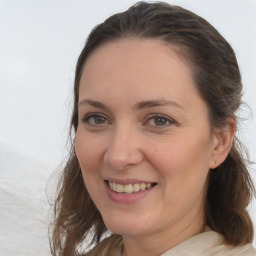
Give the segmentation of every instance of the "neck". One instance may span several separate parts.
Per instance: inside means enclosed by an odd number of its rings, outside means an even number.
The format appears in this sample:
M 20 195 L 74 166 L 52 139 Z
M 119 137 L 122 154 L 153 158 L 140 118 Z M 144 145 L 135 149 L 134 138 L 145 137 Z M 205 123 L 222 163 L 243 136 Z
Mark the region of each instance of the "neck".
M 184 221 L 182 225 L 177 224 L 170 229 L 162 230 L 160 232 L 155 232 L 151 234 L 133 237 L 123 235 L 124 246 L 123 251 L 123 256 L 152 256 L 161 255 L 172 248 L 192 237 L 200 233 L 201 233 L 206 231 L 210 229 L 204 224 L 203 218 L 197 216 L 193 221 L 184 225 Z

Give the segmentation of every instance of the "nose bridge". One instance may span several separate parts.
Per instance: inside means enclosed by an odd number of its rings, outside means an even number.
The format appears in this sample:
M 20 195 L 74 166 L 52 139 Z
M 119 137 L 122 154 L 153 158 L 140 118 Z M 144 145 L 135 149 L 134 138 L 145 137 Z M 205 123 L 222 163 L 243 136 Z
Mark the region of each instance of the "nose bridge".
M 124 170 L 129 166 L 139 164 L 143 159 L 143 155 L 140 149 L 137 137 L 137 134 L 135 130 L 131 125 L 123 124 L 124 125 L 116 126 L 114 129 L 104 156 L 105 161 L 112 169 L 119 170 Z

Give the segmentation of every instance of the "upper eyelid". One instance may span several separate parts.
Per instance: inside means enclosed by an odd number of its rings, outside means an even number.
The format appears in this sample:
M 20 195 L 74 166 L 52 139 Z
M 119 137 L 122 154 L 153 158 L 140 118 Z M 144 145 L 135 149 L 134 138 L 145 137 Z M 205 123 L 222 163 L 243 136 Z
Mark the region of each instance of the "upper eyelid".
M 90 113 L 83 115 L 81 119 L 80 117 L 80 122 L 87 126 L 94 127 L 99 127 L 104 125 L 108 125 L 111 124 L 111 121 L 104 115 L 100 113 Z M 93 124 L 88 120 L 91 118 L 95 117 L 99 116 L 104 118 L 106 122 L 105 122 L 102 124 Z
M 153 114 L 148 114 L 150 115 L 148 119 L 156 117 L 161 117 L 165 118 L 170 121 L 174 123 L 177 123 L 174 119 L 164 114 L 156 113 L 151 113 Z
M 96 112 L 92 112 L 90 113 L 84 114 L 81 118 L 81 120 L 84 120 L 91 117 L 96 116 L 100 116 L 106 118 L 108 121 L 109 119 L 110 118 L 106 115 L 102 113 Z
M 168 119 L 172 119 L 172 118 L 164 114 L 158 113 L 149 113 L 151 114 L 147 114 L 152 117 L 159 116 L 164 117 Z
M 151 114 L 151 116 L 143 123 L 145 124 L 151 119 L 155 117 L 162 117 L 167 119 L 168 122 L 169 120 L 169 124 L 168 124 L 164 126 L 150 125 L 148 126 L 153 128 L 151 129 L 164 130 L 170 128 L 174 126 L 179 127 L 181 126 L 181 123 L 180 123 L 175 119 L 164 114 L 154 113 L 156 114 Z
M 161 117 L 165 118 L 171 122 L 172 123 L 179 125 L 177 121 L 174 119 L 164 114 L 160 113 L 151 113 L 147 114 L 145 118 L 142 119 L 146 120 L 142 123 L 145 123 L 151 119 L 155 117 Z M 112 123 L 112 122 L 111 118 L 106 115 L 106 114 L 99 112 L 93 112 L 85 114 L 80 119 L 83 121 L 86 119 L 89 119 L 90 117 L 97 116 L 102 116 L 102 117 L 107 119 L 108 122 Z

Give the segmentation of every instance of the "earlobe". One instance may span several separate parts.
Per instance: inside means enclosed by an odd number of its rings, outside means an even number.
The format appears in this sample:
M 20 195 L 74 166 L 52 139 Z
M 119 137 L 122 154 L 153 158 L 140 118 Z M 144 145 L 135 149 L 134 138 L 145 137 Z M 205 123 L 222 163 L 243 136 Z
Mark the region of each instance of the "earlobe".
M 226 119 L 226 125 L 220 128 L 214 128 L 213 141 L 213 146 L 211 159 L 209 169 L 214 169 L 224 162 L 229 153 L 232 146 L 235 135 L 236 129 L 236 121 L 232 118 L 230 117 Z

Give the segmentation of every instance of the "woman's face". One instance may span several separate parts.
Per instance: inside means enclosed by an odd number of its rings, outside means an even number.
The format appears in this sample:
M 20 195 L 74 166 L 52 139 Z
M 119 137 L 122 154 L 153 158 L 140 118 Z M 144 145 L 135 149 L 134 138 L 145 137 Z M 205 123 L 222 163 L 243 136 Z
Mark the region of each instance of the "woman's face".
M 203 225 L 204 217 L 204 205 L 207 183 L 207 177 L 209 169 L 214 164 L 212 153 L 214 145 L 208 117 L 207 107 L 204 101 L 199 95 L 193 80 L 190 67 L 169 47 L 157 40 L 124 39 L 103 45 L 90 55 L 84 67 L 80 83 L 78 110 L 79 114 L 79 121 L 76 137 L 76 152 L 81 168 L 85 184 L 107 227 L 112 231 L 119 234 L 130 236 L 143 236 L 155 234 L 163 236 L 174 230 L 184 230 L 189 227 Z

